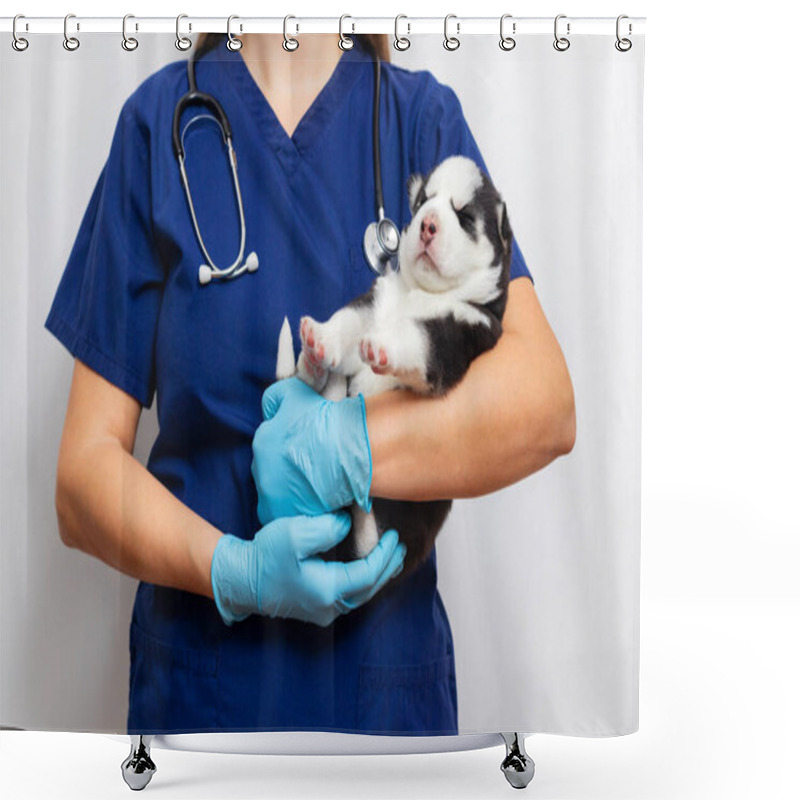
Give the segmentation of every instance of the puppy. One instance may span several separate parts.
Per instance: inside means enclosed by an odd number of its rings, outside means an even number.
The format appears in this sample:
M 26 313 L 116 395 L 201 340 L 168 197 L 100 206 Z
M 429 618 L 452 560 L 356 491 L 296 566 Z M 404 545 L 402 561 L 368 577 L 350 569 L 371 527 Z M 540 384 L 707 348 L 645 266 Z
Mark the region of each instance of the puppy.
M 365 397 L 395 388 L 406 388 L 423 395 L 444 395 L 461 380 L 474 358 L 493 347 L 501 335 L 508 290 L 512 235 L 505 204 L 489 179 L 468 157 L 454 156 L 440 163 L 425 177 L 413 175 L 407 183 L 412 219 L 400 236 L 397 270 L 378 277 L 369 291 L 351 302 L 323 323 L 306 316 L 300 322 L 302 349 L 295 369 L 289 324 L 285 320 L 278 355 L 278 379 L 295 374 L 330 400 L 362 393 Z M 374 498 L 370 515 L 353 505 L 353 530 L 331 556 L 344 561 L 368 555 L 385 529 L 396 528 L 407 549 L 403 575 L 408 575 L 428 557 L 453 501 L 410 502 Z

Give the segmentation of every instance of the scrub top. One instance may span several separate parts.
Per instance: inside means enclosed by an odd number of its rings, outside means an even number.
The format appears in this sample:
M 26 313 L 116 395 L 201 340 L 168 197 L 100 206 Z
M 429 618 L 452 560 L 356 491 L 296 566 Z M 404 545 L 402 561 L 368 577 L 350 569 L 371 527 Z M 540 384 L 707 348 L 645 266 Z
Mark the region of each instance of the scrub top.
M 342 54 L 335 70 L 290 137 L 285 132 L 239 54 L 218 46 L 197 63 L 197 87 L 219 99 L 231 122 L 246 223 L 246 253 L 258 253 L 258 271 L 200 286 L 197 270 L 204 261 L 193 228 L 171 143 L 172 110 L 188 88 L 186 62 L 171 63 L 146 80 L 123 106 L 106 163 L 92 195 L 45 325 L 71 354 L 147 407 L 156 396 L 159 430 L 147 467 L 177 498 L 222 531 L 250 540 L 259 529 L 256 491 L 250 472 L 253 434 L 261 421 L 261 394 L 274 378 L 279 331 L 285 315 L 296 331 L 302 314 L 324 319 L 371 285 L 373 278 L 362 253 L 363 230 L 375 218 L 372 155 L 373 67 L 368 49 L 358 40 L 355 48 Z M 450 735 L 458 733 L 453 637 L 436 584 L 435 553 L 426 563 L 358 609 L 323 628 L 298 621 L 254 616 L 226 628 L 212 599 L 143 582 L 138 586 L 130 630 L 129 733 L 312 730 L 411 735 Z M 411 173 L 425 173 L 447 156 L 463 153 L 484 166 L 455 94 L 426 71 L 412 72 L 386 63 L 381 80 L 381 152 L 386 212 L 402 226 L 411 221 L 405 185 Z M 218 126 L 205 118 L 189 126 L 185 140 L 187 170 L 200 229 L 212 259 L 225 268 L 239 250 L 239 225 L 232 179 Z M 515 244 L 510 277 L 529 275 Z M 184 122 L 203 111 L 187 110 Z

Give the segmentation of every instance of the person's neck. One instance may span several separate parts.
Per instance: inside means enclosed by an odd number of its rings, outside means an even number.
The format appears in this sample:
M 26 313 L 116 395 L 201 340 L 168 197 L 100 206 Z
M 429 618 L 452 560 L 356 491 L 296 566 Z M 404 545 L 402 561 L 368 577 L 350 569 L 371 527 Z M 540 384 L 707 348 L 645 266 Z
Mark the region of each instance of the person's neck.
M 285 51 L 282 45 L 284 36 L 276 34 L 246 34 L 241 37 L 243 42 L 241 54 L 254 80 L 261 90 L 287 134 L 291 136 L 298 123 L 333 73 L 341 55 L 337 34 L 310 34 L 299 37 L 302 53 Z

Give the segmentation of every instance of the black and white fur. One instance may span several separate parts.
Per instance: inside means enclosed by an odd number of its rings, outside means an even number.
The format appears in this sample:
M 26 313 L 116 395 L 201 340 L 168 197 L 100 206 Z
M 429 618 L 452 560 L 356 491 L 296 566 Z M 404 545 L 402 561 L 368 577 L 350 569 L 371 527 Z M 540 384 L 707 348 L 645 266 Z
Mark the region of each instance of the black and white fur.
M 364 397 L 397 388 L 407 388 L 424 395 L 444 395 L 462 379 L 473 359 L 493 347 L 501 335 L 508 290 L 512 235 L 504 203 L 487 176 L 468 157 L 449 157 L 424 177 L 414 174 L 407 183 L 412 219 L 400 236 L 398 270 L 377 278 L 369 291 L 335 313 L 326 323 L 303 317 L 300 327 L 302 350 L 295 370 L 289 325 L 285 320 L 279 347 L 277 378 L 295 374 L 330 400 L 363 393 Z M 343 561 L 364 556 L 371 551 L 383 531 L 394 527 L 408 548 L 403 575 L 407 575 L 426 559 L 453 503 L 451 499 L 422 502 L 397 501 L 375 498 L 370 515 L 353 505 L 353 530 L 334 555 Z

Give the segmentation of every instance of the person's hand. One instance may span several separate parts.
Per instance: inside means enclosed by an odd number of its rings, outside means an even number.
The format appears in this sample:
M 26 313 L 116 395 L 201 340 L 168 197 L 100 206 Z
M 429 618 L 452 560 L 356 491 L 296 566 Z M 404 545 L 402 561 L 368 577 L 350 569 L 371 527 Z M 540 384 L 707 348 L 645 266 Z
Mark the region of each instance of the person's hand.
M 250 542 L 229 534 L 222 535 L 215 548 L 210 569 L 214 598 L 223 621 L 229 625 L 254 613 L 276 617 L 287 617 L 327 626 L 338 616 L 349 612 L 370 600 L 388 581 L 402 571 L 406 547 L 399 542 L 396 530 L 385 531 L 376 547 L 365 558 L 345 563 L 324 561 L 314 554 L 325 552 L 345 538 L 351 525 L 349 515 L 344 512 L 313 517 L 295 517 L 278 519 L 262 528 Z
M 360 395 L 334 402 L 324 399 L 297 377 L 275 382 L 265 392 L 262 399 L 263 421 L 254 435 L 252 471 L 258 494 L 258 518 L 262 525 L 278 518 L 300 515 L 313 516 L 343 508 L 355 502 L 367 512 L 371 507 L 369 492 L 372 476 L 372 461 L 367 431 L 364 398 Z

